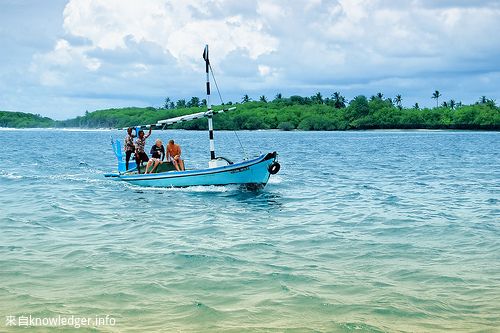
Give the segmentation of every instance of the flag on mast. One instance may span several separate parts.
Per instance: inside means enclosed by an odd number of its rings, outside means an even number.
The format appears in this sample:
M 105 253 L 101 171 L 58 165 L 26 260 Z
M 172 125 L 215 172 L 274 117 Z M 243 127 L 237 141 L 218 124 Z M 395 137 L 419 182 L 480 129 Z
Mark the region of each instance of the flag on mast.
M 203 55 L 203 59 L 207 62 L 208 65 L 209 61 L 209 58 L 208 45 L 206 45 L 204 49 Z

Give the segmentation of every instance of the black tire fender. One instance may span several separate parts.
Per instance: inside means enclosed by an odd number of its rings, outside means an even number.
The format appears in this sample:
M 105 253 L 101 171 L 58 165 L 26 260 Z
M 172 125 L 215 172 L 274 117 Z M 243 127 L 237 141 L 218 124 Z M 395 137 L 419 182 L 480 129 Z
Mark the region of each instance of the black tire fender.
M 276 162 L 271 163 L 268 168 L 269 173 L 274 175 L 275 174 L 279 172 L 280 168 L 281 168 L 280 163 Z

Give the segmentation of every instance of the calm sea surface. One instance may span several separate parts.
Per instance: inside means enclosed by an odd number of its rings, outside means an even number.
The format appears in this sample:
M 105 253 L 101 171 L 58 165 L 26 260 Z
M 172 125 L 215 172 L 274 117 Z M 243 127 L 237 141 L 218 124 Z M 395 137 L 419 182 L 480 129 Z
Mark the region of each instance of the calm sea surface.
M 263 191 L 250 192 L 231 187 L 172 189 L 140 188 L 102 177 L 104 173 L 115 171 L 115 159 L 109 144 L 110 135 L 123 139 L 122 131 L 0 130 L 3 158 L 0 168 L 0 332 L 74 332 L 72 326 L 15 328 L 11 319 L 32 318 L 68 317 L 113 318 L 113 323 L 80 328 L 79 332 L 388 332 L 500 332 L 500 133 L 484 132 L 398 131 L 376 132 L 238 132 L 248 156 L 277 149 L 282 168 Z M 170 131 L 154 133 L 147 145 L 152 145 L 156 137 L 173 138 L 182 145 L 188 168 L 205 166 L 209 156 L 207 132 Z M 237 160 L 244 157 L 233 132 L 216 132 L 217 153 Z

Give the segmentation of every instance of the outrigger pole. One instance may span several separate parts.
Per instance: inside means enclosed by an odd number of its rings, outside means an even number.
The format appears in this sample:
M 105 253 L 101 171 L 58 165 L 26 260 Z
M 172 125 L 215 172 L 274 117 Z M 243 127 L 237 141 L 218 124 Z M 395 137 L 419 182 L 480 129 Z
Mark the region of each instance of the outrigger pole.
M 227 112 L 227 111 L 231 111 L 236 109 L 236 107 L 225 108 L 227 109 L 216 110 L 212 110 L 195 113 L 162 120 L 158 120 L 156 124 L 144 125 L 140 125 L 134 126 L 134 128 L 143 129 L 148 129 L 151 127 L 159 129 L 164 129 L 166 126 L 183 122 L 202 118 L 207 117 L 210 115 Z M 129 127 L 120 128 L 121 130 L 125 130 Z
M 213 113 L 211 108 L 210 95 L 210 83 L 209 72 L 210 68 L 209 55 L 208 45 L 206 45 L 203 54 L 203 59 L 205 60 L 206 74 L 206 85 L 207 99 L 206 97 L 207 103 L 207 109 L 208 127 L 209 131 L 210 149 L 210 160 L 215 160 L 216 156 L 215 155 L 215 151 L 214 136 L 212 116 Z

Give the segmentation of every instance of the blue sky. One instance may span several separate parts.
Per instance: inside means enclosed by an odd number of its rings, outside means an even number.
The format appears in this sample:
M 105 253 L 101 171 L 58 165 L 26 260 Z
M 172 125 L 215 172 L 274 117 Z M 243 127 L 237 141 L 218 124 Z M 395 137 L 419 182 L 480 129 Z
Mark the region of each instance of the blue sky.
M 204 95 L 204 69 L 201 55 L 206 42 L 210 45 L 212 63 L 224 100 L 239 101 L 245 93 L 257 100 L 261 94 L 271 98 L 279 91 L 284 95 L 311 95 L 319 91 L 326 97 L 338 90 L 349 99 L 360 94 L 371 95 L 381 91 L 389 98 L 401 93 L 404 105 L 410 106 L 417 102 L 422 106 L 431 106 L 435 102 L 430 98 L 434 90 L 441 90 L 443 100 L 453 99 L 467 103 L 474 102 L 483 94 L 500 102 L 500 44 L 497 39 L 500 28 L 500 1 L 420 0 L 397 1 L 381 0 L 250 0 L 246 1 L 232 0 L 105 0 L 0 0 L 0 110 L 37 113 L 59 119 L 69 118 L 98 109 L 129 106 L 160 106 L 167 95 L 174 100 Z

